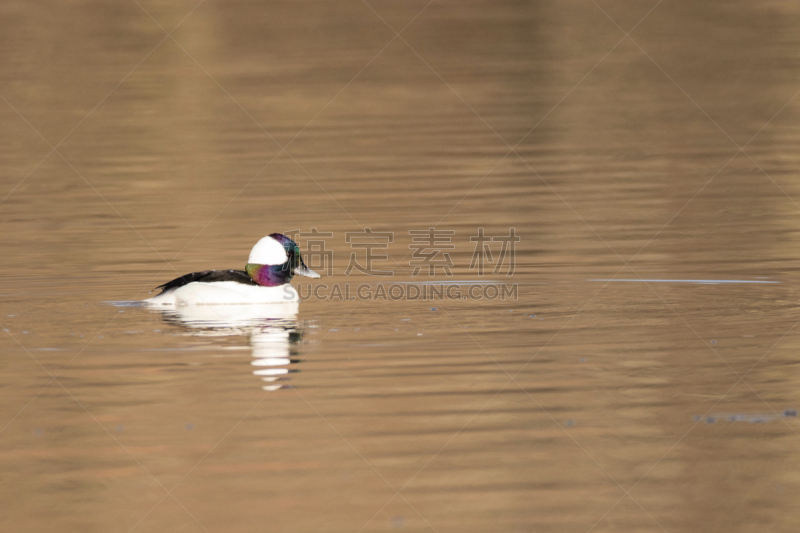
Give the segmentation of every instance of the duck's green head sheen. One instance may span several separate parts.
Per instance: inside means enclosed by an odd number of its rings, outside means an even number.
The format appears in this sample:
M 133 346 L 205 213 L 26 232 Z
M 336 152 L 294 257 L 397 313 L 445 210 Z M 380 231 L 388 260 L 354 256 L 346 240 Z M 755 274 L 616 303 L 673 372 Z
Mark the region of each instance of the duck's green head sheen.
M 252 249 L 245 270 L 250 277 L 259 285 L 273 287 L 289 283 L 294 275 L 297 274 L 313 278 L 320 278 L 319 274 L 311 270 L 304 264 L 299 248 L 295 242 L 282 234 L 274 233 L 261 239 Z

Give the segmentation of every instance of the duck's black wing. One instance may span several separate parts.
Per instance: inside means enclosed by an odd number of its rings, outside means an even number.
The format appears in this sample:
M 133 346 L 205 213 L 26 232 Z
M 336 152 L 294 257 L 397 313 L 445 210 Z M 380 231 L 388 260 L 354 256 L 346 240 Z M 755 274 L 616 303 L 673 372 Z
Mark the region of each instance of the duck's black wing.
M 155 288 L 162 289 L 162 293 L 172 289 L 186 285 L 193 282 L 215 282 L 232 281 L 249 285 L 257 285 L 257 283 L 250 278 L 245 271 L 235 270 L 209 270 L 187 274 L 172 280 Z

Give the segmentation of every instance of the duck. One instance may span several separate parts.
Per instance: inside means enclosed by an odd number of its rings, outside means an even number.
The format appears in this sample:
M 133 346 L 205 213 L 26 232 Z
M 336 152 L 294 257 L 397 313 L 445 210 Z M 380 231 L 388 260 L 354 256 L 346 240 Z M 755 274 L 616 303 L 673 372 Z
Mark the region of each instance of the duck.
M 144 300 L 145 304 L 155 306 L 181 306 L 235 304 L 292 304 L 296 306 L 299 301 L 299 295 L 290 282 L 295 274 L 311 278 L 320 278 L 319 274 L 308 268 L 304 263 L 298 246 L 291 238 L 279 233 L 272 233 L 258 241 L 252 249 L 244 270 L 209 270 L 186 274 L 154 288 L 161 290 L 159 294 L 151 298 Z

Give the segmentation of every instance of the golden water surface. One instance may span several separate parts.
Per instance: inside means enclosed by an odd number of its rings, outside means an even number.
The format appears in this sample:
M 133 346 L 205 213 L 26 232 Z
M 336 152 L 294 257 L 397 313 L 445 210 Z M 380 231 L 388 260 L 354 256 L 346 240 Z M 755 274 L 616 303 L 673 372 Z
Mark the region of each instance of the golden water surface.
M 7 0 L 0 3 L 0 474 L 0 530 L 29 532 L 320 532 L 433 531 L 437 532 L 796 531 L 800 528 L 800 308 L 800 151 L 800 5 L 791 2 L 343 0 L 336 1 L 112 0 L 41 1 Z M 320 280 L 294 279 L 301 292 L 323 283 L 327 291 L 300 303 L 299 314 L 243 306 L 163 311 L 136 306 L 154 287 L 188 271 L 243 268 L 251 245 L 267 233 L 300 231 L 300 249 L 308 250 L 310 228 L 331 234 L 323 241 L 331 255 Z M 450 298 L 330 297 L 335 286 L 408 287 L 463 282 Z M 499 271 L 471 269 L 479 228 L 496 239 L 514 231 L 520 240 Z M 368 229 L 393 236 L 372 267 L 391 276 L 344 271 L 367 251 L 347 235 Z M 516 286 L 516 298 L 469 298 L 464 281 L 503 284 Z M 418 248 L 414 232 L 432 228 L 449 236 L 439 254 Z M 451 274 L 414 267 L 449 253 Z M 494 263 L 500 262 L 500 241 L 488 241 Z

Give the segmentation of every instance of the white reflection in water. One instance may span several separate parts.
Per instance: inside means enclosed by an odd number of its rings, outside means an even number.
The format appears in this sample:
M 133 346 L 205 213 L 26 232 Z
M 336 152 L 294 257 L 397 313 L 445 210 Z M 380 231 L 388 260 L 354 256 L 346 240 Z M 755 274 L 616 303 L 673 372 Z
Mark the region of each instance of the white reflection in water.
M 262 389 L 266 391 L 275 391 L 287 386 L 288 374 L 295 371 L 289 368 L 299 361 L 291 358 L 298 355 L 302 332 L 297 320 L 298 304 L 282 304 L 246 305 L 210 305 L 175 307 L 154 310 L 162 314 L 167 322 L 184 327 L 186 335 L 209 337 L 224 337 L 239 336 L 248 337 L 253 358 L 251 363 L 255 368 L 252 373 L 263 381 Z

